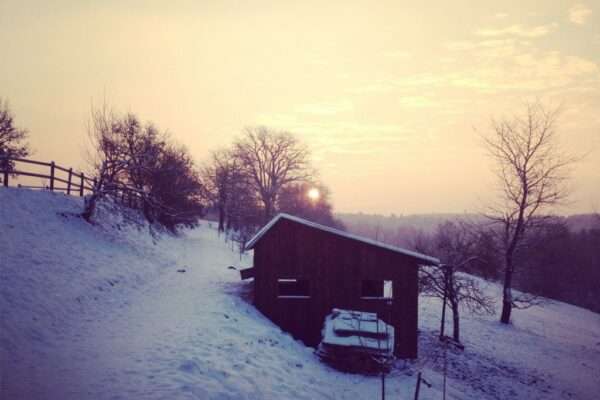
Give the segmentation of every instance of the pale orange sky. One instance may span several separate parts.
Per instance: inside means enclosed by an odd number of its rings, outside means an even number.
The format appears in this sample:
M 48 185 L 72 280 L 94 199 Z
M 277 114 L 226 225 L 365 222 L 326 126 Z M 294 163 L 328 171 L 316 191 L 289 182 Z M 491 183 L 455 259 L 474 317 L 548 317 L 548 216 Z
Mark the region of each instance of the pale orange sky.
M 312 148 L 314 164 L 332 190 L 335 210 L 406 214 L 412 213 L 477 211 L 492 193 L 493 175 L 477 132 L 488 131 L 490 117 L 510 114 L 522 108 L 523 101 L 536 97 L 564 108 L 560 125 L 567 151 L 590 154 L 573 170 L 573 201 L 562 213 L 576 213 L 600 209 L 600 2 L 476 1 L 433 2 L 265 1 L 138 1 L 77 1 L 37 2 L 2 0 L 0 4 L 0 97 L 8 98 L 18 125 L 29 129 L 35 159 L 54 160 L 66 166 L 82 167 L 86 122 L 92 102 L 100 103 L 104 97 L 119 112 L 131 111 L 169 131 L 176 140 L 187 145 L 198 162 L 206 158 L 210 150 L 229 144 L 244 126 L 261 124 L 294 132 Z

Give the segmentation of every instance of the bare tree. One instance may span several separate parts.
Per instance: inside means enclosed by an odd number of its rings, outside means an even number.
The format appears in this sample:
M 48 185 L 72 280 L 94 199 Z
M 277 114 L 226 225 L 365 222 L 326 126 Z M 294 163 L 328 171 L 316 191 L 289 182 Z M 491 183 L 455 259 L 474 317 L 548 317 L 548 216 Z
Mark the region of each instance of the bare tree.
M 183 147 L 167 143 L 167 135 L 161 133 L 151 123 L 144 126 L 134 114 L 128 114 L 122 117 L 116 116 L 105 103 L 101 108 L 92 108 L 88 131 L 90 142 L 89 156 L 96 181 L 92 195 L 87 197 L 82 217 L 91 222 L 98 200 L 108 195 L 117 198 L 119 194 L 124 195 L 142 207 L 144 215 L 149 222 L 157 222 L 174 231 L 176 224 L 193 224 L 202 212 L 200 201 L 201 184 L 188 151 Z
M 279 194 L 284 186 L 295 182 L 306 181 L 311 175 L 309 164 L 309 153 L 306 147 L 301 144 L 291 133 L 274 131 L 264 127 L 246 128 L 242 138 L 237 141 L 234 146 L 234 153 L 245 173 L 249 178 L 263 205 L 264 216 L 266 221 L 274 215 Z
M 128 165 L 126 152 L 119 139 L 119 125 L 118 120 L 112 111 L 105 104 L 98 108 L 92 107 L 90 119 L 88 123 L 88 136 L 90 143 L 87 155 L 89 163 L 95 177 L 95 186 L 90 196 L 86 197 L 82 216 L 86 221 L 91 222 L 98 201 L 107 195 L 115 193 L 121 184 Z
M 428 296 L 444 299 L 452 311 L 453 323 L 453 338 L 456 342 L 460 342 L 460 305 L 466 306 L 471 312 L 479 314 L 494 314 L 494 303 L 492 298 L 486 295 L 479 285 L 477 279 L 463 272 L 468 264 L 478 262 L 479 258 L 476 253 L 476 237 L 478 233 L 476 228 L 464 222 L 447 222 L 439 225 L 433 237 L 428 239 L 421 236 L 416 247 L 423 251 L 427 251 L 438 255 L 445 264 L 438 266 L 423 267 L 420 271 L 420 284 L 422 293 Z M 439 336 L 443 336 L 442 329 Z
M 576 159 L 566 156 L 559 147 L 556 127 L 559 109 L 546 109 L 540 102 L 528 103 L 524 114 L 493 121 L 491 134 L 483 138 L 487 149 L 496 163 L 498 180 L 501 193 L 497 203 L 490 207 L 487 217 L 501 227 L 500 241 L 502 246 L 504 269 L 503 304 L 500 321 L 506 324 L 510 322 L 511 310 L 515 307 L 519 307 L 519 300 L 526 300 L 513 297 L 512 288 L 513 275 L 516 267 L 515 257 L 521 246 L 525 243 L 526 233 L 533 225 L 544 221 L 543 215 L 549 212 L 551 208 L 565 200 L 568 194 L 567 180 L 569 168 Z
M 205 194 L 209 201 L 218 210 L 218 232 L 224 232 L 227 216 L 228 205 L 234 195 L 233 191 L 234 181 L 240 173 L 240 169 L 236 159 L 230 150 L 225 149 L 212 152 L 210 163 L 202 168 L 202 174 L 205 190 Z
M 13 157 L 20 158 L 28 156 L 30 152 L 29 146 L 24 142 L 27 138 L 28 133 L 27 130 L 18 128 L 14 124 L 14 117 L 10 109 L 7 101 L 0 98 L 0 169 L 11 171 L 14 167 L 14 163 L 6 158 Z

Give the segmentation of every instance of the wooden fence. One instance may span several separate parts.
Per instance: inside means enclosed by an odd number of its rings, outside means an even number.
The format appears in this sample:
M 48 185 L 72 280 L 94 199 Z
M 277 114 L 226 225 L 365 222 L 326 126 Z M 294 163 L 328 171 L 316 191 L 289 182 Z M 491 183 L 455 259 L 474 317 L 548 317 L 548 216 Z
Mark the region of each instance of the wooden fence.
M 86 194 L 93 193 L 96 187 L 96 179 L 87 177 L 83 172 L 76 173 L 72 168 L 66 168 L 58 165 L 53 161 L 47 162 L 18 158 L 0 158 L 0 177 L 2 177 L 2 185 L 8 187 L 13 177 L 22 176 L 49 180 L 47 184 L 36 185 L 19 183 L 15 186 L 32 189 L 43 189 L 53 191 L 60 191 L 70 195 L 76 195 L 83 196 Z M 139 192 L 133 188 L 123 185 L 119 185 L 114 187 L 110 192 L 113 198 L 117 201 L 129 207 L 141 209 L 143 206 L 143 199 Z M 33 166 L 47 168 L 48 174 L 27 170 L 27 166 Z M 14 163 L 13 168 L 9 168 L 10 162 Z

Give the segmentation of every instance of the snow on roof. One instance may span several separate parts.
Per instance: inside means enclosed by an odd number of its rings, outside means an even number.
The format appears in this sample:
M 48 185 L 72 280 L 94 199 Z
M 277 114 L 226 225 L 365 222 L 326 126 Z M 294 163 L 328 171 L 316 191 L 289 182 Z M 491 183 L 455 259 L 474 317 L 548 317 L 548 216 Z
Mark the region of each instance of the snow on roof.
M 440 264 L 440 260 L 436 258 L 412 251 L 373 240 L 319 224 L 313 222 L 299 217 L 284 213 L 280 213 L 256 233 L 245 246 L 245 250 L 253 249 L 256 244 L 279 220 L 284 219 L 288 220 L 313 228 L 358 241 L 405 255 L 416 259 L 421 263 L 428 265 L 436 265 Z

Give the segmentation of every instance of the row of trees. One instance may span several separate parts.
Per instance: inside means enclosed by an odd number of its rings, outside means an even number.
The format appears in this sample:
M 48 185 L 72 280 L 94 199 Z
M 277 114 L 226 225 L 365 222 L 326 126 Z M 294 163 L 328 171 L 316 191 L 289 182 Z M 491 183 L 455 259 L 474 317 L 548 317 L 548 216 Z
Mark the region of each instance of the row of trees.
M 272 130 L 265 127 L 245 128 L 242 135 L 228 148 L 213 152 L 210 161 L 203 166 L 201 173 L 206 198 L 210 200 L 211 207 L 218 215 L 218 228 L 220 232 L 229 231 L 233 233 L 233 237 L 243 245 L 256 230 L 279 212 L 286 212 L 327 225 L 343 228 L 342 224 L 333 217 L 328 189 L 316 179 L 316 173 L 310 163 L 310 154 L 307 148 L 294 136 L 288 132 Z M 308 196 L 310 190 L 313 196 Z
M 89 144 L 87 154 L 92 176 L 96 181 L 93 193 L 87 197 L 82 215 L 88 221 L 92 221 L 99 200 L 107 196 L 117 196 L 125 190 L 139 202 L 147 219 L 173 229 L 180 224 L 193 224 L 209 208 L 218 213 L 219 231 L 227 231 L 242 243 L 261 226 L 278 212 L 287 212 L 331 226 L 344 227 L 333 217 L 328 188 L 317 180 L 316 173 L 310 162 L 310 154 L 306 146 L 290 133 L 262 127 L 246 128 L 238 139 L 228 148 L 213 152 L 209 160 L 200 168 L 196 167 L 189 152 L 184 146 L 176 145 L 168 135 L 151 123 L 144 123 L 134 114 L 119 115 L 105 105 L 92 109 L 88 125 Z M 14 127 L 13 117 L 6 102 L 0 101 L 0 157 L 26 157 L 30 150 L 25 141 L 28 131 Z M 13 168 L 12 163 L 3 158 L 3 168 Z
M 89 222 L 93 217 L 97 202 L 103 197 L 113 195 L 125 190 L 136 197 L 141 204 L 144 215 L 150 222 L 157 222 L 170 229 L 174 229 L 179 225 L 193 225 L 202 214 L 202 185 L 191 156 L 185 147 L 175 144 L 166 133 L 161 131 L 151 123 L 143 124 L 135 114 L 117 115 L 104 105 L 102 108 L 92 109 L 88 130 L 90 145 L 88 156 L 96 178 L 94 193 L 87 197 L 83 216 Z
M 515 286 L 522 291 L 571 303 L 587 308 L 596 312 L 600 312 L 600 298 L 597 291 L 600 286 L 600 216 L 595 216 L 595 224 L 588 228 L 575 231 L 569 228 L 565 223 L 564 218 L 555 218 L 538 228 L 518 254 L 517 260 L 521 268 L 519 272 L 515 277 Z

